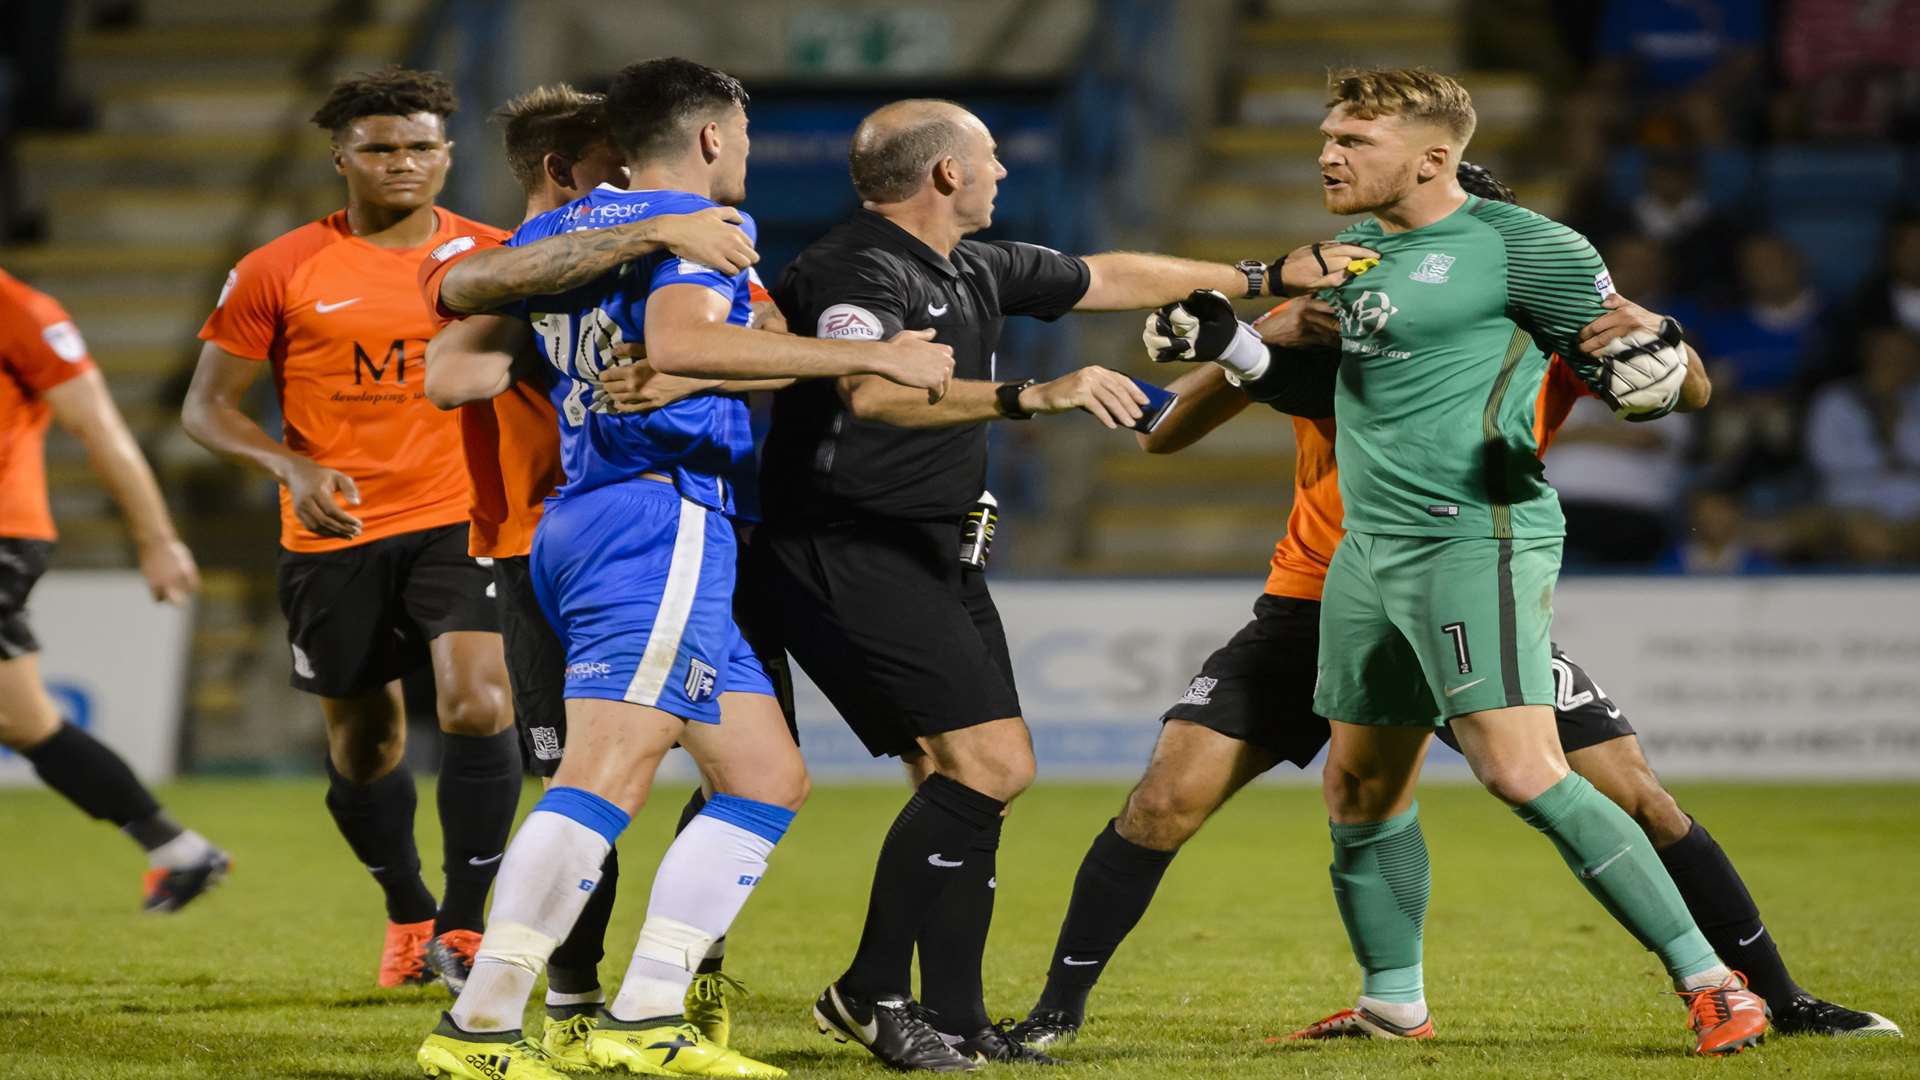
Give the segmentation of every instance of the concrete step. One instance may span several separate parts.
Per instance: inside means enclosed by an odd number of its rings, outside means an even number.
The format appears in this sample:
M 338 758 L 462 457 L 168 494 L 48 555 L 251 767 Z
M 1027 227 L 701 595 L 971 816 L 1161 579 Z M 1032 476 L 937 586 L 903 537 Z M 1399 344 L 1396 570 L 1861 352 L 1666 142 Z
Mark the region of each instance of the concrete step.
M 133 299 L 103 302 L 89 298 L 66 305 L 93 350 L 103 354 L 125 351 L 184 349 L 191 345 L 211 306 L 211 298 L 196 301 L 185 299 Z
M 1299 125 L 1315 131 L 1326 116 L 1326 88 L 1324 75 L 1274 74 L 1250 77 L 1243 82 L 1236 116 L 1239 123 L 1284 126 Z M 1536 119 L 1545 100 L 1537 82 L 1528 76 L 1494 72 L 1466 72 L 1458 76 L 1471 94 L 1480 127 L 1528 126 Z
M 48 202 L 48 225 L 54 245 L 95 245 L 128 244 L 138 247 L 203 246 L 209 243 L 255 247 L 333 210 L 338 194 L 316 190 L 275 195 L 263 204 L 250 203 L 243 194 L 232 190 L 205 191 L 189 188 L 131 188 L 113 192 L 55 192 Z
M 1164 505 L 1098 506 L 1089 514 L 1089 547 L 1082 557 L 1090 561 L 1127 560 L 1150 560 L 1158 564 L 1161 573 L 1170 575 L 1188 572 L 1206 564 L 1238 564 L 1253 572 L 1268 560 L 1274 540 L 1284 532 L 1288 504 L 1284 496 L 1276 495 L 1267 503 L 1220 504 L 1194 503 L 1172 509 Z
M 1424 66 L 1445 72 L 1458 69 L 1458 26 L 1454 19 L 1443 16 L 1412 14 L 1376 19 L 1356 19 L 1349 14 L 1315 17 L 1258 18 L 1243 24 L 1235 38 L 1231 68 L 1244 75 L 1322 73 L 1331 67 L 1403 67 Z
M 292 26 L 328 25 L 344 6 L 339 0 L 275 0 L 271 3 L 262 3 L 258 0 L 142 0 L 139 13 L 143 26 L 154 29 L 257 27 L 277 29 Z M 348 9 L 361 8 L 361 13 L 377 22 L 400 22 L 416 17 L 425 5 L 423 0 L 366 0 L 362 3 L 345 5 Z
M 69 50 L 69 61 L 77 86 L 105 87 L 121 83 L 208 76 L 239 81 L 282 78 L 337 37 L 335 30 L 323 26 L 293 23 L 272 25 L 171 25 L 125 31 L 90 32 L 75 36 Z M 361 27 L 347 32 L 327 65 L 327 75 L 377 68 L 398 58 L 407 44 L 408 27 L 398 22 Z M 274 10 L 278 4 L 261 4 L 263 10 Z
M 276 132 L 288 126 L 304 124 L 315 106 L 315 92 L 310 86 L 285 78 L 271 81 L 226 80 L 214 82 L 131 82 L 108 86 L 96 98 L 100 130 L 133 134 L 176 132 Z
M 15 141 L 24 197 L 29 205 L 46 206 L 54 193 L 126 189 L 130 178 L 145 186 L 202 188 L 223 191 L 245 186 L 258 170 L 284 152 L 289 153 L 282 180 L 300 190 L 338 179 L 329 164 L 327 134 L 306 126 L 286 135 L 265 132 L 198 134 L 176 133 L 92 133 L 23 136 Z

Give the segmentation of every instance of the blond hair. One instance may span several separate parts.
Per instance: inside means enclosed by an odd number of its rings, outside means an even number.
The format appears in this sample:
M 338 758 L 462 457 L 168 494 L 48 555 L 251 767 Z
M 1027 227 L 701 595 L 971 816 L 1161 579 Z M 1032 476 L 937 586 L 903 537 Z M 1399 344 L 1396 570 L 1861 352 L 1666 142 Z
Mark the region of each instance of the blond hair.
M 595 144 L 610 139 L 605 95 L 580 91 L 563 82 L 534 88 L 506 102 L 492 113 L 492 120 L 501 127 L 508 165 L 521 185 L 529 194 L 540 190 L 544 177 L 544 158 L 550 152 L 577 162 Z
M 1375 119 L 1386 115 L 1435 124 L 1445 128 L 1457 141 L 1458 147 L 1464 148 L 1476 130 L 1477 118 L 1467 89 L 1454 78 L 1425 68 L 1351 69 L 1329 72 L 1327 108 L 1345 106 L 1349 114 L 1359 119 Z

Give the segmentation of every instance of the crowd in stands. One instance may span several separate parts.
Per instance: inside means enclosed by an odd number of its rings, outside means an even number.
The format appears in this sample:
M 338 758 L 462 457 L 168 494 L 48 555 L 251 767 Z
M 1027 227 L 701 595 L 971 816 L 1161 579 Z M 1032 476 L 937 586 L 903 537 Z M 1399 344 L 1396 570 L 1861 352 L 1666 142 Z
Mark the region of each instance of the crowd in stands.
M 1552 115 L 1576 170 L 1566 217 L 1601 247 L 1620 293 L 1679 319 L 1713 375 L 1713 401 L 1705 412 L 1646 425 L 1620 425 L 1596 402 L 1576 410 L 1548 458 L 1547 470 L 1568 511 L 1568 567 L 1701 573 L 1756 573 L 1809 566 L 1887 567 L 1920 563 L 1920 114 L 1920 0 L 1612 0 L 1562 6 L 1561 29 L 1582 73 Z

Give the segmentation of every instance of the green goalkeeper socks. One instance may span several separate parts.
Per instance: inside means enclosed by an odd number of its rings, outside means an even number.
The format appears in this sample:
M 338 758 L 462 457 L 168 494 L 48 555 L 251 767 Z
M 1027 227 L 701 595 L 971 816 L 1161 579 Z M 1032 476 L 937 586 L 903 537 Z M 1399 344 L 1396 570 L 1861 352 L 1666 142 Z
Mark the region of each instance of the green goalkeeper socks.
M 1677 981 L 1717 967 L 1719 962 L 1711 946 L 1697 928 L 1679 892 L 1647 837 L 1628 815 L 1577 774 L 1571 773 L 1532 801 L 1516 808 L 1518 816 L 1549 836 L 1567 864 L 1601 904 L 1647 948 L 1657 954 Z
M 1431 885 L 1427 848 L 1417 819 L 1417 804 L 1404 813 L 1381 822 L 1354 824 L 1329 823 L 1333 842 L 1333 859 L 1330 871 L 1336 900 L 1356 958 L 1364 972 L 1362 995 L 1387 1002 L 1409 1003 L 1423 1000 L 1422 931 Z

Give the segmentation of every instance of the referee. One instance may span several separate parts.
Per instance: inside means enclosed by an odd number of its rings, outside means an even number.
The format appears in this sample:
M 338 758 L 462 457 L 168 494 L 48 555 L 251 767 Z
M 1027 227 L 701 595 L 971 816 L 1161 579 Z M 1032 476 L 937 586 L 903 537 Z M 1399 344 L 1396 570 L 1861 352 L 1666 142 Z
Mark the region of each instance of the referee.
M 982 1000 L 980 966 L 990 921 L 1001 820 L 1007 806 L 1033 779 L 1036 764 L 1016 693 L 1006 638 L 985 581 L 987 422 L 1084 409 L 1110 428 L 1139 420 L 1147 398 L 1125 375 L 1093 365 L 1049 382 L 997 380 L 996 351 L 1006 315 L 1054 319 L 1070 311 L 1146 309 L 1210 287 L 1234 296 L 1261 297 L 1276 274 L 1295 292 L 1345 280 L 1320 269 L 1367 253 L 1345 245 L 1302 248 L 1270 267 L 1252 259 L 1233 267 L 1132 252 L 1077 258 L 1031 244 L 962 239 L 990 224 L 997 184 L 1006 174 L 986 125 L 962 107 L 942 100 L 904 100 L 865 118 L 853 137 L 849 169 L 863 208 L 796 258 L 773 293 L 794 332 L 825 338 L 884 340 L 904 331 L 927 330 L 954 350 L 954 381 L 941 399 L 863 376 L 801 383 L 778 393 L 763 457 L 764 526 L 757 535 L 788 648 L 874 755 L 900 756 L 917 786 L 882 845 L 862 937 L 850 969 L 819 996 L 814 1015 L 823 1032 L 859 1041 L 892 1068 L 955 1071 L 981 1060 L 1039 1060 L 992 1026 Z M 910 995 L 910 971 L 918 939 L 924 1006 Z

